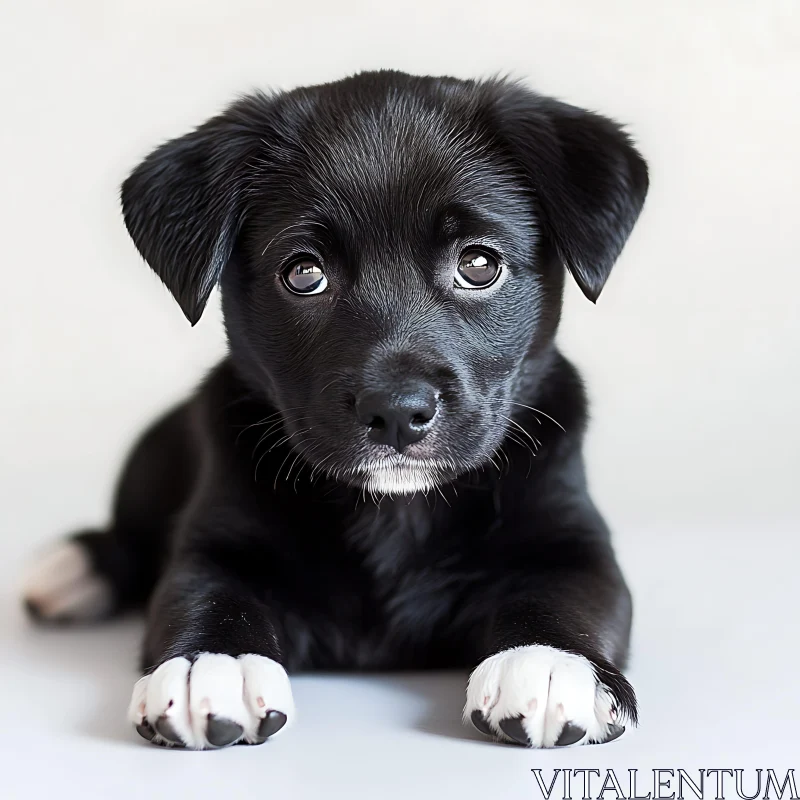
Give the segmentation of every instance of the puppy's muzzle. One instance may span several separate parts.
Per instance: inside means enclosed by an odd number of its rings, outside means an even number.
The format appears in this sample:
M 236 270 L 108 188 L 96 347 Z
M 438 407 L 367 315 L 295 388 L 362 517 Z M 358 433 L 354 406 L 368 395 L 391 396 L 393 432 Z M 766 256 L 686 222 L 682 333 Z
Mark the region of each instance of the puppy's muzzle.
M 434 425 L 438 409 L 437 393 L 430 384 L 423 382 L 416 382 L 406 385 L 399 390 L 378 389 L 361 392 L 356 400 L 355 410 L 358 421 L 368 428 L 368 437 L 378 443 L 388 445 L 398 452 L 402 452 L 407 446 L 423 439 Z

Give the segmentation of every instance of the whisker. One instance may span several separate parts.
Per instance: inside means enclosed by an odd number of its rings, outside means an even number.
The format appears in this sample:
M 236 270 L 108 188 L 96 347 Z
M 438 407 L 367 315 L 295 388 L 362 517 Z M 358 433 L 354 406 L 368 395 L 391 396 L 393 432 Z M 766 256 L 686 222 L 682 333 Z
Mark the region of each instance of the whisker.
M 270 447 L 267 451 L 268 453 L 280 446 L 286 443 L 295 436 L 305 433 L 313 429 L 312 427 L 308 427 L 285 436 Z
M 511 418 L 504 415 L 501 415 L 511 424 L 513 425 L 526 436 L 530 439 L 536 449 L 538 450 L 537 440 L 519 423 Z
M 566 433 L 566 429 L 556 420 L 545 412 L 544 412 L 537 408 L 513 401 L 509 401 L 512 405 L 516 405 L 530 410 L 538 414 L 540 414 L 558 426 L 562 431 Z
M 498 473 L 502 475 L 502 471 L 497 463 L 491 455 L 487 457 L 488 459 L 496 469 L 497 469 Z
M 269 437 L 271 433 L 280 431 L 282 428 L 283 422 L 282 420 L 272 424 L 262 435 L 256 443 L 254 447 L 253 452 L 251 457 L 254 457 L 257 450 L 260 445 Z
M 273 486 L 273 490 L 277 492 L 277 484 L 279 479 L 280 473 L 284 465 L 288 459 L 292 454 L 292 450 L 289 451 L 281 463 L 276 474 Z
M 285 479 L 288 483 L 292 472 L 297 462 L 301 457 L 301 453 L 297 451 L 295 458 L 290 466 L 289 470 Z M 296 492 L 296 479 L 294 486 Z M 301 467 L 302 470 L 302 464 Z M 299 476 L 299 471 L 298 474 Z
M 251 423 L 243 427 L 237 436 L 235 442 L 238 444 L 239 439 L 247 430 L 267 423 L 276 418 L 288 413 L 289 412 L 299 410 L 303 408 L 303 406 L 299 406 L 297 407 L 292 407 L 276 411 L 259 421 L 254 423 Z
M 313 484 L 315 480 L 315 473 L 318 473 L 317 478 L 324 472 L 323 467 L 324 464 L 333 457 L 333 454 L 329 454 L 321 460 L 314 465 L 311 472 L 310 479 L 311 483 Z
M 254 474 L 254 481 L 257 482 L 257 474 L 259 466 L 263 459 L 276 447 L 278 443 L 264 452 L 257 461 Z M 280 443 L 285 443 L 295 436 L 305 433 L 312 430 L 313 426 L 305 429 L 299 430 L 283 438 Z M 294 452 L 291 448 L 278 469 L 278 474 L 288 458 Z M 277 475 L 276 477 L 276 485 L 277 483 Z
M 251 458 L 254 457 L 260 445 L 268 439 L 272 435 L 281 431 L 284 426 L 294 425 L 300 423 L 303 418 L 302 414 L 292 418 L 282 418 L 270 424 L 266 431 L 261 436 L 254 446 Z

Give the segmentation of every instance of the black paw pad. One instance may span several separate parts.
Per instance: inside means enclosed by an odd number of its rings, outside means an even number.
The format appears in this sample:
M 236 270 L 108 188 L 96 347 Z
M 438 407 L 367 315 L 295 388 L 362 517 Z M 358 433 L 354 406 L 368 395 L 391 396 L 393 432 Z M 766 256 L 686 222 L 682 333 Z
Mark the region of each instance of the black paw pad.
M 163 715 L 157 719 L 154 725 L 156 731 L 163 739 L 171 744 L 176 745 L 183 746 L 184 744 L 180 737 L 175 730 L 168 718 L 164 715 Z
M 206 735 L 207 740 L 213 747 L 225 747 L 235 742 L 242 736 L 244 731 L 242 726 L 226 718 L 209 715 L 207 724 Z
M 257 743 L 261 743 L 284 727 L 287 721 L 287 716 L 280 711 L 270 710 L 266 715 L 259 725 L 257 732 Z
M 472 713 L 470 718 L 472 723 L 477 730 L 486 735 L 492 736 L 493 732 L 488 723 L 485 717 L 481 711 L 476 709 Z
M 607 729 L 608 733 L 607 737 L 604 740 L 605 743 L 613 741 L 621 736 L 625 732 L 626 728 L 622 726 L 614 724 L 610 724 Z
M 151 742 L 155 735 L 155 732 L 151 725 L 145 720 L 142 723 L 136 726 L 136 730 L 141 736 Z
M 530 741 L 522 725 L 522 717 L 507 718 L 499 722 L 499 726 L 504 733 L 511 739 L 519 744 L 526 746 L 530 746 Z
M 586 734 L 586 730 L 575 724 L 568 722 L 564 725 L 564 727 L 558 739 L 555 743 L 556 747 L 568 746 L 574 744 L 582 739 Z

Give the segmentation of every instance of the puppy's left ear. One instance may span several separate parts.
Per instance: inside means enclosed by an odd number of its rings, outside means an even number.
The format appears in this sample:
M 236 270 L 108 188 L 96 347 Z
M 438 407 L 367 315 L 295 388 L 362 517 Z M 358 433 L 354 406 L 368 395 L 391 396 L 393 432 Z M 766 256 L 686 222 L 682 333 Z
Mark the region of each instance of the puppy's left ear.
M 521 87 L 504 85 L 497 104 L 501 134 L 531 185 L 544 219 L 545 230 L 559 258 L 591 301 L 596 301 L 640 213 L 648 188 L 647 165 L 620 126 L 605 117 L 538 95 Z
M 235 116 L 236 105 L 225 113 L 212 119 L 191 133 L 166 143 L 150 154 L 123 183 L 121 191 L 122 210 L 127 228 L 138 250 L 171 292 L 192 325 L 199 320 L 210 295 L 231 255 L 244 213 L 244 170 L 252 151 L 259 141 Z

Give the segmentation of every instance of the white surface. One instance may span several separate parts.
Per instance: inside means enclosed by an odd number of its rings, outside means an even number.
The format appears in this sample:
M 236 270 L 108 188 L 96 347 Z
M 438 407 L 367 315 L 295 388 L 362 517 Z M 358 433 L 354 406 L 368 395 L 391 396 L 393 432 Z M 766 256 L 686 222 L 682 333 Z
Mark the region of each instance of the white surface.
M 641 727 L 611 744 L 538 752 L 492 743 L 460 722 L 467 676 L 450 674 L 379 676 L 303 676 L 292 678 L 298 716 L 291 730 L 260 747 L 238 747 L 216 752 L 165 751 L 142 741 L 124 718 L 132 683 L 140 624 L 135 621 L 76 631 L 31 630 L 6 594 L 2 603 L 0 667 L 4 724 L 0 728 L 3 800 L 56 797 L 108 800 L 189 797 L 201 800 L 255 795 L 290 798 L 471 798 L 542 799 L 530 769 L 541 767 L 548 782 L 554 768 L 613 768 L 624 778 L 627 769 L 798 768 L 800 697 L 797 687 L 797 635 L 789 628 L 790 612 L 796 612 L 797 565 L 793 531 L 766 536 L 720 530 L 712 541 L 708 529 L 685 532 L 666 528 L 643 531 L 627 541 L 623 558 L 637 599 L 637 618 L 631 678 L 640 699 Z
M 242 0 L 138 0 L 134 2 L 7 0 L 0 5 L 0 212 L 3 290 L 0 299 L 0 571 L 2 582 L 0 797 L 213 797 L 281 791 L 284 797 L 536 797 L 530 766 L 780 767 L 798 756 L 797 583 L 800 455 L 798 352 L 800 129 L 800 21 L 794 0 L 682 0 L 661 4 L 622 0 L 472 1 L 255 3 Z M 127 239 L 118 210 L 117 187 L 127 171 L 159 141 L 188 130 L 250 86 L 289 87 L 380 66 L 467 76 L 510 70 L 545 91 L 627 121 L 651 164 L 652 188 L 645 212 L 596 308 L 570 287 L 561 341 L 587 375 L 595 407 L 587 458 L 595 495 L 615 530 L 618 549 L 635 591 L 637 630 L 631 674 L 642 702 L 642 729 L 607 747 L 539 754 L 490 745 L 460 728 L 464 678 L 301 678 L 295 685 L 299 724 L 272 744 L 217 753 L 167 753 L 145 746 L 123 720 L 134 672 L 137 625 L 74 633 L 31 631 L 22 624 L 10 586 L 34 548 L 71 527 L 103 520 L 123 450 L 146 420 L 189 389 L 224 350 L 217 304 L 193 331 Z

